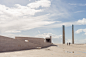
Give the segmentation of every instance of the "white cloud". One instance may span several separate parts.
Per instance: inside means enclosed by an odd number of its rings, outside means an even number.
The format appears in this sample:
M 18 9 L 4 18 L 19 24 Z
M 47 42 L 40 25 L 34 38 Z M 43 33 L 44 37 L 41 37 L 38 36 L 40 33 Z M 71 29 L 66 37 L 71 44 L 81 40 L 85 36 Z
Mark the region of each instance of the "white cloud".
M 63 26 L 61 25 L 65 25 L 66 27 L 71 26 L 73 25 L 71 24 L 76 25 L 86 25 L 86 18 L 84 18 L 81 20 L 70 22 L 64 22 L 54 23 L 50 25 L 41 27 L 44 28 L 58 28 Z
M 1 35 L 7 37 L 13 38 L 18 37 L 33 37 L 33 36 L 20 34 L 16 34 L 6 33 L 2 33 L 4 34 L 0 34 Z
M 44 34 L 39 34 L 34 37 L 45 38 L 47 38 L 51 36 L 52 36 L 52 42 L 55 43 L 63 43 L 61 42 L 62 40 L 62 35 L 58 35 L 51 33 L 42 33 Z
M 86 31 L 85 34 L 86 36 Z
M 62 18 L 65 19 L 63 18 L 68 18 L 70 15 L 68 9 L 69 11 L 70 6 L 60 0 L 55 0 L 55 2 L 52 0 L 51 8 L 48 9 L 49 13 L 51 13 L 51 17 L 52 15 L 54 19 L 56 16 L 56 19 Z M 65 8 L 65 6 L 66 6 L 66 7 Z
M 86 4 L 78 4 L 72 3 L 68 3 L 69 5 L 76 6 L 86 6 Z
M 83 20 L 79 20 L 74 24 L 77 25 L 86 25 L 86 18 L 81 19 Z M 85 32 L 85 36 L 86 34 L 86 29 L 79 29 L 75 32 L 78 34 L 82 32 Z
M 40 33 L 39 29 L 38 32 L 39 33 Z
M 78 4 L 67 3 L 70 5 L 76 5 Z
M 52 3 L 48 0 L 40 0 L 32 3 L 30 3 L 26 6 L 23 6 L 19 4 L 15 4 L 15 7 L 6 7 L 5 5 L 1 5 L 0 3 L 0 14 L 6 15 L 6 17 L 9 17 L 7 15 L 10 15 L 10 17 L 13 16 L 17 16 L 30 15 L 35 15 L 35 13 L 44 11 L 41 9 L 35 10 L 37 9 L 32 9 L 32 7 L 37 8 L 39 8 L 39 6 L 45 7 L 49 7 L 51 4 Z
M 75 39 L 74 42 L 76 44 L 85 44 L 86 42 L 86 38 L 84 39 Z M 72 43 L 72 39 L 68 39 L 67 38 L 66 43 L 70 43 L 68 42 Z
M 43 37 L 44 38 L 52 36 L 52 38 L 62 38 L 62 35 L 57 35 L 50 33 L 42 33 L 44 34 L 39 34 L 34 37 Z
M 75 33 L 79 34 L 80 33 L 84 30 L 80 29 L 78 29 Z
M 83 11 L 75 11 L 77 12 L 73 12 L 76 13 L 85 12 Z
M 18 16 L 29 15 L 33 15 L 38 12 L 42 12 L 42 10 L 40 9 L 38 10 L 29 8 L 28 6 L 22 6 L 18 4 L 15 4 L 15 7 L 9 8 L 11 7 L 7 7 L 4 5 L 0 5 L 0 10 L 2 13 L 0 13 L 1 14 L 3 14 L 5 16 L 6 14 L 6 17 L 9 17 L 9 15 L 12 16 Z
M 86 25 L 86 18 L 81 19 L 83 20 L 79 20 L 75 23 L 78 25 Z
M 5 33 L 20 33 L 22 31 L 12 31 L 8 30 L 10 31 L 5 31 Z
M 84 32 L 85 36 L 86 34 L 86 29 L 78 29 L 76 32 L 76 34 L 78 34 L 82 32 Z
M 57 7 L 54 5 L 51 7 L 50 8 L 51 2 L 50 0 L 39 0 L 28 4 L 25 6 L 19 4 L 15 4 L 15 6 L 13 7 L 8 7 L 4 5 L 1 5 L 0 3 L 0 32 L 3 33 L 18 33 L 23 30 L 27 30 L 35 28 L 44 27 L 46 24 L 46 26 L 52 24 L 53 27 L 53 23 L 58 22 L 56 23 L 60 23 L 57 21 L 53 21 L 53 19 L 50 20 L 50 17 L 55 16 L 55 15 L 59 17 L 57 18 L 62 17 L 67 17 L 65 16 L 69 15 L 65 7 L 64 8 L 65 3 L 63 6 L 61 1 L 58 1 L 58 3 Z M 36 13 L 40 13 L 40 15 L 36 15 Z M 42 12 L 46 14 L 41 14 Z M 43 8 L 38 8 L 41 7 Z M 54 26 L 56 27 L 55 24 Z M 58 25 L 57 27 L 59 27 Z
M 83 29 L 83 32 L 86 32 L 86 29 Z
M 86 6 L 86 4 L 77 4 L 80 6 Z
M 30 1 L 32 0 L 28 0 Z
M 86 38 L 84 39 L 82 39 L 78 40 L 80 39 L 75 39 L 75 43 L 80 44 L 85 44 L 86 42 Z
M 50 24 L 55 23 L 50 21 L 45 21 L 43 18 L 43 17 L 38 16 L 40 17 L 36 17 L 32 18 L 32 16 L 30 20 L 30 17 L 28 20 L 27 18 L 23 19 L 21 18 L 20 20 L 16 20 L 9 22 L 9 21 L 5 23 L 0 24 L 0 28 L 1 26 L 0 30 L 1 28 L 1 32 L 8 31 L 12 30 L 13 31 L 19 30 L 17 31 L 23 30 L 27 30 L 39 27 Z M 40 20 L 39 21 L 39 19 L 40 19 Z M 4 30 L 4 28 L 5 28 L 5 29 Z
M 28 6 L 31 8 L 39 8 L 40 6 L 43 7 L 50 7 L 51 3 L 50 0 L 38 0 L 40 1 L 36 1 L 27 5 Z
M 42 33 L 44 34 L 40 34 L 33 36 L 35 37 L 44 38 L 52 36 L 53 39 L 60 39 L 61 38 L 62 40 L 62 35 L 57 35 L 50 33 Z M 29 35 L 16 34 L 7 33 L 3 34 L 0 34 L 8 37 L 12 37 L 15 38 L 15 36 L 26 37 L 34 37 Z
M 54 23 L 54 21 L 49 21 L 49 18 L 47 14 L 38 16 L 34 16 L 36 17 L 33 16 L 37 14 L 35 13 L 42 12 L 43 12 L 44 9 L 33 9 L 30 7 L 34 6 L 30 4 L 36 4 L 37 6 L 37 3 L 39 3 L 38 6 L 45 7 L 49 7 L 51 3 L 50 2 L 49 0 L 41 0 L 31 3 L 27 4 L 31 6 L 23 6 L 19 4 L 15 4 L 15 6 L 13 7 L 8 7 L 4 5 L 1 5 L 0 3 L 0 28 L 1 26 L 0 31 L 2 33 L 17 33 L 21 31 L 22 30 L 27 30 L 39 27 L 50 24 Z M 38 8 L 39 7 L 35 6 L 36 7 Z

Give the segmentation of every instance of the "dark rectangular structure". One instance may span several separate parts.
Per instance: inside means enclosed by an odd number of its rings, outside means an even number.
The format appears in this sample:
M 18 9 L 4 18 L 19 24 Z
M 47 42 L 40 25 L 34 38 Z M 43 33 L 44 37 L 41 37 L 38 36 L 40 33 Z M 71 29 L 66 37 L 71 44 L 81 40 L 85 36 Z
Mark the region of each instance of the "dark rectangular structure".
M 63 24 L 63 44 L 65 44 L 65 26 Z
M 72 44 L 74 44 L 74 25 L 72 25 Z

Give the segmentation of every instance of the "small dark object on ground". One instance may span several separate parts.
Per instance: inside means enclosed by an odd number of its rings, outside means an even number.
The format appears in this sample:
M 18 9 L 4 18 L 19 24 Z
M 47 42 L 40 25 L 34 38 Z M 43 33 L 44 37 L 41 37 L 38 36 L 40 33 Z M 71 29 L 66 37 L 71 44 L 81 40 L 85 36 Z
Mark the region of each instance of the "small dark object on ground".
M 67 44 L 68 46 L 68 43 Z
M 69 46 L 71 44 L 69 41 Z

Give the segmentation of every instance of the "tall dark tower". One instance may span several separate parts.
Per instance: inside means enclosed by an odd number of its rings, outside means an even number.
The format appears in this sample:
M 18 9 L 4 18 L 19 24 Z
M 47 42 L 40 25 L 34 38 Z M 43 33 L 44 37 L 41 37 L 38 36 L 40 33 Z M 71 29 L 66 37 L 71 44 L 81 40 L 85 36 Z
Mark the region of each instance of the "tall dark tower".
M 74 44 L 74 25 L 72 25 L 72 44 Z
M 63 44 L 65 44 L 65 26 L 63 24 Z

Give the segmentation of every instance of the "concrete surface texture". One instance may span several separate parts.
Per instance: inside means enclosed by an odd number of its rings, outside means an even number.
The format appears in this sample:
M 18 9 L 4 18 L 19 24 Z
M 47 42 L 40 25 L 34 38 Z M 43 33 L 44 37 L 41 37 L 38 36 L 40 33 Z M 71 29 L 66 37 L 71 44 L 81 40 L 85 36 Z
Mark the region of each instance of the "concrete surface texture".
M 86 44 L 71 44 L 70 46 L 65 44 L 56 44 L 59 46 L 51 46 L 47 48 L 39 49 L 25 50 L 21 51 L 9 52 L 0 53 L 0 56 L 3 57 L 86 57 Z
M 0 36 L 0 52 L 7 51 L 13 51 L 22 50 L 31 49 L 39 47 L 46 47 L 52 45 L 52 43 L 48 43 L 44 42 L 44 39 L 42 38 L 37 38 L 31 37 L 33 38 L 29 37 L 16 37 L 15 39 L 3 36 Z M 24 41 L 27 40 L 28 40 L 28 42 Z

